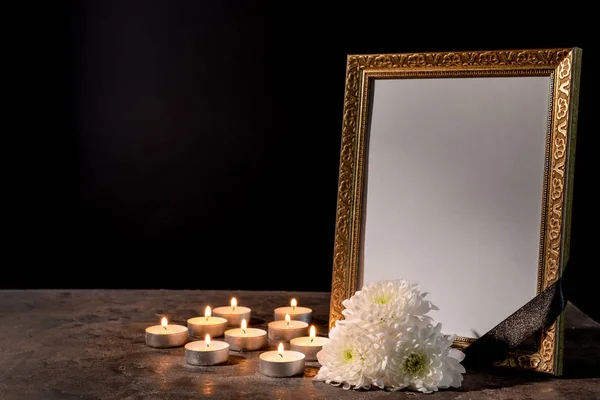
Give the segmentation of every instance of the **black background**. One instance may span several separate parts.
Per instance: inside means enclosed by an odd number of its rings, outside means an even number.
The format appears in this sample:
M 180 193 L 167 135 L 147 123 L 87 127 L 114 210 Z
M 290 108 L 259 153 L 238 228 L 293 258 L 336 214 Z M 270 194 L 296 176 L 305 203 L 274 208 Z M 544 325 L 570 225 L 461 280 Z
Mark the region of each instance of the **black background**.
M 19 144 L 5 147 L 11 161 L 4 198 L 13 201 L 5 210 L 5 248 L 3 288 L 162 288 L 326 291 L 330 289 L 346 56 L 350 53 L 409 52 L 564 47 L 583 48 L 571 253 L 583 294 L 592 290 L 597 263 L 592 255 L 592 233 L 596 231 L 594 199 L 597 173 L 594 154 L 599 149 L 592 97 L 598 90 L 596 44 L 592 37 L 594 21 L 572 17 L 590 12 L 578 7 L 576 13 L 550 7 L 529 12 L 516 8 L 489 9 L 421 6 L 392 3 L 341 3 L 326 9 L 319 3 L 228 1 L 81 1 L 29 11 L 16 51 L 23 62 L 14 80 L 19 88 L 15 102 L 24 111 L 13 136 Z

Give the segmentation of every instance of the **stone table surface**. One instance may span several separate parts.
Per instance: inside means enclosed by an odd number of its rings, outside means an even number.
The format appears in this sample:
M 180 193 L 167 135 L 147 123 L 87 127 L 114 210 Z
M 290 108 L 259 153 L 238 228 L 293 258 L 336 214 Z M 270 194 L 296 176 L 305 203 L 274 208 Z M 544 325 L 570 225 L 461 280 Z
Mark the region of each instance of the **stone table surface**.
M 288 378 L 273 378 L 262 375 L 259 370 L 259 352 L 231 352 L 227 364 L 203 367 L 186 364 L 184 347 L 160 349 L 150 347 L 145 344 L 145 328 L 159 323 L 161 315 L 167 315 L 171 323 L 186 325 L 187 318 L 204 315 L 204 307 L 228 305 L 234 295 L 238 300 L 238 305 L 252 308 L 251 326 L 266 329 L 268 322 L 272 321 L 274 308 L 287 305 L 294 296 L 300 304 L 313 309 L 313 321 L 319 336 L 327 336 L 330 293 L 317 292 L 227 291 L 190 290 L 0 290 L 0 400 L 59 399 L 178 400 L 207 398 L 224 399 L 389 399 L 393 398 L 486 399 L 600 399 L 600 325 L 569 303 L 566 312 L 564 355 L 564 375 L 560 377 L 532 374 L 503 369 L 492 369 L 485 371 L 466 371 L 462 387 L 429 394 L 406 392 L 388 392 L 381 390 L 347 390 L 312 380 L 320 366 L 315 362 L 307 362 L 304 375 Z

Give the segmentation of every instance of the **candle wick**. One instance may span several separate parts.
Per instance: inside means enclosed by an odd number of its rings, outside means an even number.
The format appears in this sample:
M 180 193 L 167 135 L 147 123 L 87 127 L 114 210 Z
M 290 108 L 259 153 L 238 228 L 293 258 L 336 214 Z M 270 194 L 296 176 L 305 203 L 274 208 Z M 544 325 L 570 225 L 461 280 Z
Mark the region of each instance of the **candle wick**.
M 165 328 L 163 329 L 167 330 L 167 326 L 166 325 L 162 327 Z
M 232 307 L 232 311 L 235 311 L 235 308 L 237 307 L 233 306 Z
M 244 329 L 242 329 L 244 333 L 245 334 L 246 334 L 246 330 Z
M 283 354 L 281 353 L 279 354 L 281 358 L 283 358 Z
M 311 337 L 310 342 L 312 343 L 314 339 L 314 337 Z
M 207 342 L 206 347 L 209 347 L 210 343 L 208 343 Z
M 206 316 L 206 322 L 208 322 L 208 321 L 210 317 L 211 316 Z

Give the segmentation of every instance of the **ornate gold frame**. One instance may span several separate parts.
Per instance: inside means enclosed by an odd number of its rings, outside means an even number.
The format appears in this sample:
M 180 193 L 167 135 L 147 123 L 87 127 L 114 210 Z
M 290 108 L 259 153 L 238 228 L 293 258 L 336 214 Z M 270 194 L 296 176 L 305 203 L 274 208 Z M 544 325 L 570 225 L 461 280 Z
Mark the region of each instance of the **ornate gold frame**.
M 352 296 L 357 290 L 359 268 L 364 164 L 366 148 L 367 114 L 369 106 L 368 95 L 372 80 L 376 78 L 502 76 L 549 76 L 553 83 L 546 143 L 546 161 L 541 222 L 538 279 L 538 293 L 556 281 L 560 276 L 568 258 L 571 208 L 571 200 L 581 59 L 581 48 L 559 48 L 555 49 L 535 49 L 421 53 L 348 55 L 347 62 L 336 218 L 329 328 L 333 328 L 336 321 L 342 318 L 342 301 Z M 543 331 L 536 345 L 537 351 L 515 351 L 497 365 L 528 369 L 555 375 L 562 375 L 563 314 L 553 324 Z M 468 346 L 468 340 L 456 341 L 456 346 Z

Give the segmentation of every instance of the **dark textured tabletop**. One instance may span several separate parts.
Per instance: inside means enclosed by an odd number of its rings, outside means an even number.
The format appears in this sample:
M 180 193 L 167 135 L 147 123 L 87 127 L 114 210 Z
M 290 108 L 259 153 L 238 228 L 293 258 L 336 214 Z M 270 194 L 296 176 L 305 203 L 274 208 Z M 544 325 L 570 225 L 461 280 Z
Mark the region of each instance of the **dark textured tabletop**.
M 2 290 L 0 294 L 0 400 L 59 399 L 98 399 L 133 400 L 171 399 L 176 400 L 211 398 L 222 399 L 377 399 L 405 398 L 468 399 L 600 399 L 600 325 L 569 303 L 566 312 L 564 352 L 564 376 L 555 377 L 505 369 L 467 371 L 461 387 L 430 394 L 373 390 L 347 390 L 312 380 L 320 366 L 315 362 L 307 362 L 304 375 L 288 378 L 273 378 L 260 374 L 258 356 L 263 351 L 231 352 L 227 364 L 203 367 L 186 364 L 184 347 L 160 349 L 147 346 L 145 342 L 145 327 L 158 324 L 161 315 L 168 315 L 171 323 L 186 325 L 187 318 L 204 315 L 204 306 L 228 305 L 231 297 L 235 296 L 239 303 L 252 309 L 251 326 L 267 329 L 268 322 L 272 321 L 274 308 L 288 305 L 292 297 L 297 298 L 300 304 L 313 309 L 313 321 L 320 336 L 327 336 L 329 305 L 329 293 L 301 292 L 174 290 Z

